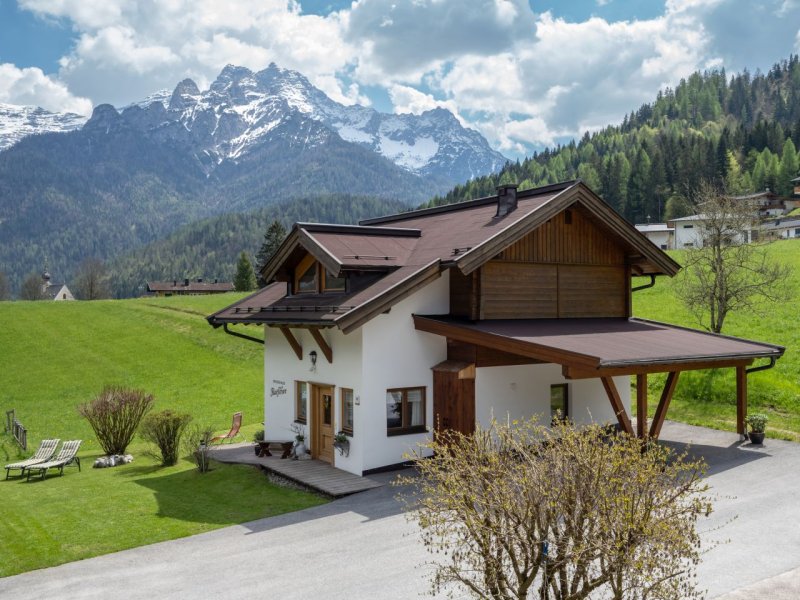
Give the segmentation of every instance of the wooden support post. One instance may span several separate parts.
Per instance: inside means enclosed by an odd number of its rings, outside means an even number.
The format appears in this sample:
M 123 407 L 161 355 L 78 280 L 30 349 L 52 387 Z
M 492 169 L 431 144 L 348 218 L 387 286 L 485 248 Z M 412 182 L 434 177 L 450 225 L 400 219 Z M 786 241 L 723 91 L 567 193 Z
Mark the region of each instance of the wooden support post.
M 333 359 L 332 352 L 332 348 L 328 344 L 320 332 L 319 328 L 311 327 L 310 332 L 326 359 L 327 359 L 328 363 L 332 363 Z
M 741 435 L 745 435 L 745 419 L 747 415 L 747 375 L 746 368 L 739 365 L 736 369 L 736 386 L 737 408 L 737 416 L 736 420 L 737 432 Z
M 610 377 L 601 377 L 602 382 L 619 423 L 623 430 L 630 435 L 634 435 L 633 429 L 629 418 L 622 403 L 617 389 L 612 378 Z
M 637 407 L 637 436 L 642 439 L 646 438 L 647 430 L 647 397 L 648 393 L 647 386 L 647 373 L 636 375 L 637 387 L 636 405 Z
M 676 387 L 680 371 L 674 371 L 669 373 L 657 408 L 651 424 L 650 433 L 650 437 L 658 439 L 664 421 L 667 410 Z
M 280 326 L 280 330 L 290 345 L 299 360 L 302 360 L 303 357 L 302 346 L 294 336 L 289 328 L 285 326 Z

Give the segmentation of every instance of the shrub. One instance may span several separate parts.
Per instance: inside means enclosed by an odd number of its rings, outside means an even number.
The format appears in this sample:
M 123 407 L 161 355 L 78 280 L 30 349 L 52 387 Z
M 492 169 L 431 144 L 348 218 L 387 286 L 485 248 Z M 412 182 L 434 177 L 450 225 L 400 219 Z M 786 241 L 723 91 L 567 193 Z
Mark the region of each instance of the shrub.
M 214 435 L 214 429 L 209 425 L 194 425 L 188 428 L 184 436 L 184 444 L 191 457 L 202 474 L 210 470 L 210 466 L 211 450 L 210 441 Z
M 79 405 L 78 410 L 79 414 L 88 420 L 97 437 L 99 443 L 106 455 L 124 454 L 133 437 L 140 422 L 144 416 L 151 408 L 153 401 L 153 396 L 141 390 L 131 389 L 115 386 L 107 386 L 92 401 Z
M 160 451 L 162 459 L 162 465 L 167 466 L 177 464 L 180 445 L 180 440 L 184 430 L 191 420 L 191 415 L 177 412 L 167 409 L 147 416 L 142 423 L 141 435 L 144 439 L 157 445 Z
M 263 441 L 265 438 L 265 431 L 264 429 L 260 429 L 255 432 L 253 436 L 253 441 L 256 442 Z
M 770 418 L 765 414 L 761 413 L 753 413 L 748 415 L 745 420 L 749 427 L 751 432 L 756 433 L 761 433 L 765 432 L 766 424 Z

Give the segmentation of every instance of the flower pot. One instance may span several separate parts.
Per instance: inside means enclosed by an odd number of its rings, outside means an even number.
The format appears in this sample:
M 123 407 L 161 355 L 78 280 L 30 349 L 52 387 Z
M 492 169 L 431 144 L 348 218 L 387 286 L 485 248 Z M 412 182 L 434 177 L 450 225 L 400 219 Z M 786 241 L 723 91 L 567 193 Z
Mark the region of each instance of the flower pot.
M 294 449 L 295 456 L 300 456 L 306 454 L 306 448 L 303 440 L 299 442 L 296 442 Z
M 763 444 L 765 436 L 765 432 L 749 432 L 748 437 L 752 444 Z
M 261 450 L 259 445 L 257 443 L 254 447 L 254 451 L 256 456 L 259 456 Z

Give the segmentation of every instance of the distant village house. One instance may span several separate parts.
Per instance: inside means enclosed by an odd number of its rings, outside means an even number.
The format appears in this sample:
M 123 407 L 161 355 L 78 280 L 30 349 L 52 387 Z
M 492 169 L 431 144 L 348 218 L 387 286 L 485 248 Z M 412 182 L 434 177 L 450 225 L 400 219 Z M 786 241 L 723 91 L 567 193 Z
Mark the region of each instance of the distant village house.
M 46 267 L 42 274 L 42 295 L 45 300 L 58 301 L 74 301 L 75 299 L 73 295 L 68 288 L 66 284 L 58 283 L 51 283 L 51 276 Z
M 161 297 L 177 295 L 199 295 L 216 294 L 234 291 L 234 285 L 230 282 L 220 282 L 216 279 L 212 282 L 207 282 L 200 278 L 193 280 L 186 278 L 182 280 L 147 282 L 147 291 L 149 294 Z

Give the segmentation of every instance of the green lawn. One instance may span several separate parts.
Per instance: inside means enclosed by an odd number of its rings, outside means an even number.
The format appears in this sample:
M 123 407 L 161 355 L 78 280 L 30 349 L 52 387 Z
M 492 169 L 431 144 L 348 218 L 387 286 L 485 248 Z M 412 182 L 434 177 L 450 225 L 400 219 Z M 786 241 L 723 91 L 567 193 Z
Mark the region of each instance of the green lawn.
M 800 441 L 800 359 L 797 352 L 800 347 L 800 331 L 797 300 L 800 287 L 800 240 L 786 240 L 769 245 L 769 250 L 776 258 L 793 268 L 792 276 L 787 283 L 792 294 L 789 301 L 761 306 L 760 314 L 734 313 L 727 318 L 723 330 L 724 334 L 782 345 L 786 347 L 786 352 L 773 369 L 748 375 L 749 411 L 769 413 L 768 436 Z M 687 372 L 682 374 L 668 414 L 668 418 L 694 424 L 735 431 L 736 411 L 734 369 Z M 675 280 L 660 276 L 656 287 L 633 293 L 635 316 L 699 328 L 697 320 L 686 309 L 675 292 Z M 651 407 L 657 402 L 664 383 L 664 376 L 649 378 L 648 384 Z M 681 263 L 681 252 L 674 252 L 673 257 Z
M 0 389 L 0 417 L 13 408 L 29 433 L 29 447 L 35 448 L 41 438 L 84 439 L 81 454 L 85 470 L 67 469 L 64 476 L 32 483 L 17 480 L 0 481 L 0 557 L 0 577 L 149 543 L 185 536 L 233 524 L 324 503 L 318 496 L 274 486 L 256 468 L 215 464 L 213 471 L 201 475 L 187 459 L 174 467 L 164 468 L 145 454 L 149 446 L 137 438 L 128 450 L 135 456 L 134 464 L 108 469 L 91 469 L 92 460 L 102 453 L 89 426 L 76 412 L 76 405 L 93 397 L 107 383 L 143 388 L 155 396 L 154 410 L 172 408 L 192 414 L 195 422 L 227 431 L 233 411 L 244 411 L 244 440 L 263 425 L 263 350 L 260 345 L 229 336 L 207 325 L 204 316 L 242 297 L 234 293 L 220 296 L 63 303 L 28 302 L 0 303 L 0 344 L 4 377 Z M 0 463 L 4 464 L 21 456 L 8 436 L 0 436 Z

